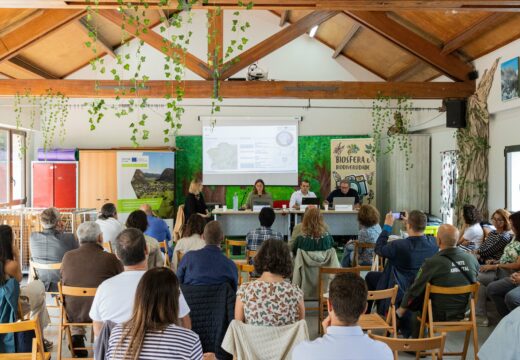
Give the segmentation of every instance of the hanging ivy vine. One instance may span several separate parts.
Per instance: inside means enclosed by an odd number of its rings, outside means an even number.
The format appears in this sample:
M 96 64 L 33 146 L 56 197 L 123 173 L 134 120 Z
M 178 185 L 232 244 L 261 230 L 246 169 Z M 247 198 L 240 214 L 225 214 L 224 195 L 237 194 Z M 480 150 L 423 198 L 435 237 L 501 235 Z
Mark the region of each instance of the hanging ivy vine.
M 412 152 L 409 130 L 413 104 L 409 98 L 403 97 L 392 98 L 387 96 L 378 95 L 372 104 L 372 135 L 374 139 L 374 152 L 377 157 L 383 154 L 388 154 L 398 149 L 405 157 L 405 165 L 406 171 L 414 166 L 410 161 L 410 156 Z M 382 147 L 384 138 L 386 142 L 386 146 Z

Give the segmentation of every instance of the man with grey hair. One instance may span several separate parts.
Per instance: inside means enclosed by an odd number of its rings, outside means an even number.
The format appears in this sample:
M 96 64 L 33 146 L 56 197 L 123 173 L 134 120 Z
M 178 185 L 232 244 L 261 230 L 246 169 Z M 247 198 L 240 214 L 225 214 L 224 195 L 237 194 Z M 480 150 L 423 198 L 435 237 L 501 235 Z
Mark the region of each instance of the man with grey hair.
M 103 281 L 116 275 L 123 271 L 123 265 L 114 254 L 104 252 L 102 245 L 103 241 L 103 237 L 100 226 L 95 222 L 88 221 L 79 225 L 76 233 L 80 243 L 80 248 L 68 252 L 64 255 L 62 263 L 61 272 L 62 284 L 69 286 L 97 288 Z M 72 297 L 66 300 L 66 309 L 69 322 L 91 322 L 89 312 L 94 298 L 88 298 Z M 84 341 L 85 329 L 81 327 L 72 327 L 72 340 L 74 347 L 84 347 Z M 87 357 L 89 353 L 85 350 L 74 351 L 78 357 Z
M 56 208 L 48 208 L 43 211 L 40 216 L 40 221 L 43 228 L 42 232 L 33 232 L 30 237 L 30 252 L 32 261 L 45 264 L 50 263 L 61 263 L 64 255 L 68 251 L 78 248 L 78 244 L 72 233 L 67 233 L 63 232 L 63 225 L 61 221 L 61 216 L 59 212 Z M 58 291 L 57 284 L 60 280 L 59 270 L 37 270 L 37 277 L 44 283 L 46 291 Z

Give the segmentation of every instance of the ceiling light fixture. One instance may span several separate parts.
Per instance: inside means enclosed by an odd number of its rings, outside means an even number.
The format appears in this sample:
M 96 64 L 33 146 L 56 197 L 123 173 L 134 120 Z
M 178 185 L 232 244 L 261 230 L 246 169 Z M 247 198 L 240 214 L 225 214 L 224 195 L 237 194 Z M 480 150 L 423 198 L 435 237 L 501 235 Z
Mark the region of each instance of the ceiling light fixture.
M 317 26 L 312 27 L 309 33 L 309 36 L 312 38 L 316 35 L 319 25 L 315 25 Z

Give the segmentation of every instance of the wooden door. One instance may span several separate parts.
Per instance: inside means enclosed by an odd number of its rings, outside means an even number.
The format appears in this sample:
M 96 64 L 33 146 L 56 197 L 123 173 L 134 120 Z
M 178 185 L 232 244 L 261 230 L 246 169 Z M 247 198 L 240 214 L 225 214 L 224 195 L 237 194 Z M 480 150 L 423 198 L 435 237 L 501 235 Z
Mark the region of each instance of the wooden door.
M 117 204 L 117 174 L 116 151 L 110 150 L 80 150 L 79 161 L 79 174 L 80 208 L 93 208 L 100 209 L 103 204 L 110 202 Z

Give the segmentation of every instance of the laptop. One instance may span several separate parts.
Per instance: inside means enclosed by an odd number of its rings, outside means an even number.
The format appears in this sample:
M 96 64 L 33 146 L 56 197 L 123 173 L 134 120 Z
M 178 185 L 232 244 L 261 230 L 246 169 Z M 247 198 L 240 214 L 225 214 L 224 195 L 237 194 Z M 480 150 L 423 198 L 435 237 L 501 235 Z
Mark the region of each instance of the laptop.
M 306 197 L 302 198 L 302 205 L 318 205 L 320 204 L 319 199 L 320 198 L 314 197 Z
M 355 203 L 355 197 L 334 197 L 333 200 L 333 206 L 335 210 L 352 210 Z
M 271 207 L 272 205 L 270 201 L 264 201 L 257 200 L 253 201 L 253 210 L 254 212 L 258 212 L 262 210 L 262 208 L 267 207 Z

